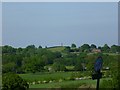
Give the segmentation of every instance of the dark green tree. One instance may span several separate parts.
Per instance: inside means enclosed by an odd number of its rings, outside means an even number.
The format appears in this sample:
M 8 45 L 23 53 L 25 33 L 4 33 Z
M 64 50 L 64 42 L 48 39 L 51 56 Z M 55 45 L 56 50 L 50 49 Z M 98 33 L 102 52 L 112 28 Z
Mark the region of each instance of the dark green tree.
M 97 48 L 101 50 L 103 48 L 101 46 L 97 46 L 99 47 Z
M 37 47 L 40 48 L 42 48 L 42 46 Z
M 61 58 L 62 56 L 63 55 L 59 52 L 55 52 L 55 54 L 54 52 L 55 58 Z
M 5 73 L 7 74 L 3 74 L 2 79 L 2 90 L 26 90 L 30 87 L 29 86 L 26 81 L 21 78 L 21 77 L 16 74 L 12 73 Z
M 36 56 L 32 56 L 30 57 L 25 57 L 24 60 L 25 61 L 23 66 L 22 67 L 25 73 L 26 72 L 33 72 L 31 73 L 39 72 L 43 70 L 44 70 L 45 61 L 41 58 L 43 57 Z
M 80 47 L 80 51 L 83 52 L 89 52 L 90 51 L 90 47 L 89 44 L 84 44 Z
M 64 51 L 69 53 L 71 49 L 68 45 L 67 47 L 65 47 Z
M 55 62 L 52 67 L 54 71 L 65 71 L 66 69 L 65 65 L 61 64 L 62 63 Z
M 72 43 L 71 48 L 76 48 L 76 46 L 77 45 L 73 44 Z
M 91 44 L 90 48 L 92 49 L 97 48 L 96 45 L 92 44 Z
M 110 47 L 106 44 L 102 47 L 102 51 L 106 53 L 108 53 L 110 51 Z
M 114 53 L 118 52 L 118 46 L 116 45 L 112 45 L 110 49 L 111 52 Z
M 29 45 L 25 48 L 30 49 L 35 49 L 35 45 Z
M 16 49 L 11 46 L 6 45 L 2 47 L 2 53 L 8 53 L 15 54 L 16 53 Z
M 9 62 L 11 63 L 4 64 L 2 67 L 2 71 L 3 73 L 12 72 L 16 72 L 17 64 L 16 66 L 15 62 Z
M 83 71 L 83 69 L 84 69 L 81 61 L 79 61 L 81 60 L 77 61 L 77 63 L 74 68 L 75 71 Z

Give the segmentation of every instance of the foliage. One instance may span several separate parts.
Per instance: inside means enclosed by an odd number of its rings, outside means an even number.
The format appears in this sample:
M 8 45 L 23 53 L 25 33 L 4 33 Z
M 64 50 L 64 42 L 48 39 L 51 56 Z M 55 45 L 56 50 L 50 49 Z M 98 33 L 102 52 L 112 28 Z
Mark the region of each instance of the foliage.
M 79 61 L 78 61 L 74 68 L 75 71 L 83 71 L 84 69 L 81 62 Z
M 112 45 L 110 49 L 112 53 L 113 52 L 114 53 L 119 52 L 120 48 L 119 50 L 119 46 L 115 45 Z
M 103 80 L 100 85 L 100 88 L 106 89 L 104 88 L 109 89 L 107 88 L 111 89 L 109 88 L 114 88 L 113 85 L 113 84 L 112 80 Z
M 110 51 L 110 47 L 106 44 L 102 47 L 102 51 L 105 52 L 109 52 Z
M 84 44 L 80 47 L 80 51 L 83 52 L 89 52 L 90 50 L 90 46 L 88 44 Z
M 54 63 L 52 68 L 56 71 L 66 71 L 66 67 L 62 64 L 55 62 L 57 63 Z
M 79 49 L 81 50 L 78 52 L 74 50 L 76 49 L 72 49 L 69 46 L 67 46 L 63 48 L 63 46 L 61 47 L 57 47 L 47 48 L 42 48 L 40 47 L 36 48 L 35 45 L 29 45 L 25 48 L 14 48 L 10 46 L 6 46 L 8 45 L 2 47 L 3 49 L 2 61 L 3 65 L 3 73 L 10 72 L 23 73 L 34 72 L 32 73 L 44 71 L 44 66 L 49 65 L 51 65 L 56 62 L 62 63 L 65 66 L 75 66 L 75 68 L 79 67 L 81 66 L 80 62 L 81 62 L 83 66 L 83 62 L 84 64 L 84 68 L 86 65 L 87 69 L 88 70 L 92 70 L 92 67 L 94 63 L 94 60 L 99 56 L 98 54 L 94 54 L 88 55 L 88 51 L 89 53 L 91 48 L 96 48 L 96 45 L 93 44 L 92 43 L 90 47 L 88 44 L 83 44 Z M 106 67 L 111 67 L 113 66 L 113 62 L 116 63 L 115 58 L 116 60 L 115 56 L 107 54 L 103 54 L 105 55 L 102 55 L 104 61 L 103 64 Z M 111 49 L 106 43 L 102 48 L 103 52 L 109 52 L 107 51 L 113 52 L 115 53 L 119 51 L 119 46 L 115 45 L 111 46 Z M 64 49 L 65 52 L 59 51 L 54 51 L 53 53 L 52 49 L 56 49 L 57 50 L 57 48 L 61 48 Z M 80 61 L 79 63 L 78 65 L 78 61 Z M 71 50 L 72 50 L 74 51 L 72 52 Z M 75 70 L 77 70 L 76 68 Z
M 3 78 L 2 83 L 2 90 L 26 90 L 30 87 L 29 86 L 25 80 L 24 80 L 19 76 L 13 73 L 7 73 L 3 75 L 2 80 Z
M 42 48 L 42 46 L 37 47 L 40 48 Z
M 113 74 L 112 75 L 112 79 L 113 83 L 112 83 L 114 88 L 116 88 L 118 90 L 120 89 L 120 70 L 116 68 L 117 69 L 112 70 L 112 73 L 115 73 Z
M 16 67 L 17 67 L 15 63 L 13 62 L 11 62 L 6 64 L 2 67 L 2 71 L 3 73 L 12 72 L 16 72 Z
M 73 44 L 72 43 L 71 48 L 76 48 L 76 46 L 77 45 Z
M 64 51 L 68 53 L 69 51 L 70 53 L 70 49 L 71 50 L 69 46 L 68 46 L 66 47 L 65 47 Z
M 91 44 L 90 48 L 92 49 L 97 48 L 96 45 L 92 44 Z

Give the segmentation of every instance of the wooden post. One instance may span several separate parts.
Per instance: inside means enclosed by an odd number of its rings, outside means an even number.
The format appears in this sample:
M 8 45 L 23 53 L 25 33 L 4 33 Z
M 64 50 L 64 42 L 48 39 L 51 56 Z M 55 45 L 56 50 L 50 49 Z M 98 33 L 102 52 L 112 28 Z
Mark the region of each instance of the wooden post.
M 99 85 L 100 79 L 98 77 L 97 82 L 96 90 L 99 90 Z

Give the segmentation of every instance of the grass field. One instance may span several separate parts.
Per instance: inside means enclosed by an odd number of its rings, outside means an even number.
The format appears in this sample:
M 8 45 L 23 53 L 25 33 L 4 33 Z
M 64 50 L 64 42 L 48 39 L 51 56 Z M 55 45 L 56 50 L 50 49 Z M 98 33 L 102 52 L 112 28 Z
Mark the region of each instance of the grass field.
M 19 74 L 19 76 L 20 76 L 24 79 L 28 81 L 38 81 L 51 80 L 55 80 L 64 79 L 70 77 L 72 72 L 60 72 L 50 73 L 44 72 L 46 73 L 39 73 L 31 74 L 33 73 L 29 74 Z
M 84 88 L 83 85 L 84 85 L 86 89 L 87 86 L 87 88 L 91 87 L 89 88 L 95 88 L 96 81 L 94 80 L 77 80 L 75 81 L 66 81 L 53 83 L 41 84 L 30 85 L 30 88 L 80 88 L 78 87 Z
M 95 88 L 96 86 L 96 80 L 89 79 L 85 79 L 79 80 L 81 79 L 75 80 L 71 80 L 69 79 L 71 76 L 73 72 L 61 72 L 49 73 L 45 72 L 47 73 L 43 73 L 27 74 L 20 74 L 18 75 L 27 81 L 27 82 L 31 82 L 31 84 L 29 84 L 29 87 L 32 88 Z M 102 78 L 101 81 L 107 79 L 111 79 L 109 78 Z M 39 82 L 41 83 L 38 83 Z
M 74 66 L 66 66 L 66 69 L 70 70 L 74 70 Z
M 57 46 L 55 47 L 51 47 L 47 49 L 53 52 L 57 52 L 56 51 L 60 52 L 64 50 L 66 48 L 62 46 Z
M 30 85 L 30 88 L 96 88 L 96 86 L 97 80 L 94 80 L 91 79 L 87 80 L 78 80 L 70 81 L 56 82 L 51 83 L 41 84 Z M 101 82 L 106 79 L 111 79 L 109 78 L 103 78 L 99 81 Z

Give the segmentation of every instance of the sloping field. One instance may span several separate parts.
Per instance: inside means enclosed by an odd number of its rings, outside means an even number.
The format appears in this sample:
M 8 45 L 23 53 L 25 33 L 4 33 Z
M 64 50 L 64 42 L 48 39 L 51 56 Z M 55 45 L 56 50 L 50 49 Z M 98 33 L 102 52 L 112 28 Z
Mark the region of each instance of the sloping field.
M 56 72 L 54 73 L 44 73 L 28 74 L 19 74 L 19 76 L 20 76 L 24 79 L 28 81 L 26 82 L 30 82 L 29 87 L 32 88 L 95 88 L 96 86 L 97 81 L 96 80 L 88 79 L 76 79 L 74 80 L 70 79 L 72 72 Z M 109 78 L 103 78 L 99 81 L 101 82 L 106 79 L 111 79 Z
M 47 49 L 53 52 L 57 52 L 56 51 L 60 52 L 64 50 L 66 48 L 63 46 L 57 46 L 53 47 L 50 47 Z

